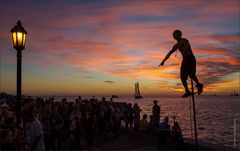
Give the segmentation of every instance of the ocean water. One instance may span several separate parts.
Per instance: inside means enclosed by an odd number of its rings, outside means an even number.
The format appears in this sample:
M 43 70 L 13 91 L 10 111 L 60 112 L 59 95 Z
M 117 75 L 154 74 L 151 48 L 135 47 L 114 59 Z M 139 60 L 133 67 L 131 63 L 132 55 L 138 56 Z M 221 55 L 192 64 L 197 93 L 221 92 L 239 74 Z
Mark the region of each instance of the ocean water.
M 206 97 L 196 97 L 195 100 L 196 116 L 198 132 L 198 139 L 202 141 L 209 142 L 213 144 L 222 144 L 226 146 L 238 148 L 240 147 L 240 101 L 239 97 L 225 96 L 211 96 Z M 183 132 L 184 137 L 189 138 L 194 138 L 194 127 L 193 118 L 189 115 L 193 115 L 192 109 L 190 105 L 191 99 L 187 98 L 184 99 L 175 97 L 175 98 L 146 98 L 138 100 L 127 98 L 122 98 L 124 101 L 134 103 L 138 103 L 142 109 L 142 114 L 152 115 L 151 114 L 153 104 L 153 100 L 155 99 L 159 102 L 161 109 L 161 121 L 166 116 L 168 116 L 170 120 L 170 125 L 173 125 L 173 117 L 176 116 L 176 121 L 179 122 Z M 235 140 L 235 145 L 233 144 Z
M 196 115 L 197 123 L 198 139 L 202 141 L 207 142 L 214 144 L 221 144 L 225 146 L 231 147 L 240 148 L 240 97 L 234 96 L 196 96 L 195 99 Z M 176 121 L 178 121 L 182 129 L 183 134 L 185 138 L 190 138 L 194 139 L 194 127 L 193 118 L 189 115 L 193 115 L 190 98 L 168 97 L 148 97 L 140 99 L 135 99 L 132 97 L 121 97 L 113 100 L 116 102 L 138 103 L 142 110 L 141 115 L 146 114 L 148 115 L 148 119 L 152 112 L 153 100 L 157 100 L 161 108 L 161 122 L 165 116 L 169 116 L 169 124 L 173 126 L 173 117 L 176 116 Z M 74 101 L 76 97 L 67 97 L 68 101 Z

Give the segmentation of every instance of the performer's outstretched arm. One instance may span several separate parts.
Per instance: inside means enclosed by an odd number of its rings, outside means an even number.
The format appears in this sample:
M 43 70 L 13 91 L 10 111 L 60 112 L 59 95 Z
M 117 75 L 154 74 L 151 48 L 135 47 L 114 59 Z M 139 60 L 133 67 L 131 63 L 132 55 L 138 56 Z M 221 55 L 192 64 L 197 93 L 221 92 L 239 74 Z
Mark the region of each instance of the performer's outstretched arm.
M 166 56 L 160 64 L 159 66 L 164 65 L 164 63 L 171 55 L 173 53 L 177 50 L 177 46 L 175 44 L 173 47 Z

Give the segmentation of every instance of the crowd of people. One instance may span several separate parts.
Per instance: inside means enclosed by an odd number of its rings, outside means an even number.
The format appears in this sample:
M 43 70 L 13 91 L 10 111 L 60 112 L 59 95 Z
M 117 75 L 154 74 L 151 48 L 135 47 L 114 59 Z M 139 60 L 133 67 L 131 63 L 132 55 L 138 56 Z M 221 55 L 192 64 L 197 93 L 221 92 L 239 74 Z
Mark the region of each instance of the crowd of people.
M 5 94 L 1 94 L 0 99 L 1 99 L 0 110 L 0 124 L 1 150 L 60 150 L 65 140 L 70 140 L 69 147 L 70 150 L 80 150 L 84 147 L 91 148 L 95 143 L 103 144 L 110 140 L 118 139 L 121 133 L 120 128 L 124 127 L 133 131 L 136 131 L 159 135 L 159 147 L 166 144 L 167 140 L 173 140 L 178 143 L 183 143 L 180 125 L 175 121 L 171 130 L 168 121 L 168 117 L 165 117 L 163 122 L 160 123 L 160 116 L 161 110 L 155 99 L 154 101 L 154 105 L 152 109 L 152 115 L 150 115 L 150 121 L 147 120 L 147 114 L 144 114 L 141 120 L 141 109 L 137 103 L 133 104 L 129 103 L 115 102 L 112 99 L 108 100 L 104 97 L 100 100 L 95 98 L 87 99 L 83 99 L 79 96 L 74 102 L 69 102 L 65 97 L 60 101 L 56 101 L 52 98 L 45 99 L 41 98 L 25 97 L 22 102 L 21 109 L 22 114 L 21 115 L 22 121 L 20 125 L 16 123 L 15 112 L 16 105 L 15 104 L 15 97 Z M 96 136 L 98 138 L 96 143 Z

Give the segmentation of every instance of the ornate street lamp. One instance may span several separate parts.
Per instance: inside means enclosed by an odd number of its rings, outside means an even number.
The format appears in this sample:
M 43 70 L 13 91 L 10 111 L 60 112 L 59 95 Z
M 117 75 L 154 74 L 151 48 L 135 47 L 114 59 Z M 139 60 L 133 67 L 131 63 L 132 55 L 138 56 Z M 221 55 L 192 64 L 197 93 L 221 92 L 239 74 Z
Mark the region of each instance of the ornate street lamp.
M 16 114 L 17 124 L 18 126 L 21 122 L 21 75 L 22 57 L 22 51 L 25 47 L 27 31 L 23 28 L 21 23 L 20 20 L 19 20 L 15 26 L 11 29 L 13 43 L 13 47 L 17 50 L 17 92 L 16 109 Z

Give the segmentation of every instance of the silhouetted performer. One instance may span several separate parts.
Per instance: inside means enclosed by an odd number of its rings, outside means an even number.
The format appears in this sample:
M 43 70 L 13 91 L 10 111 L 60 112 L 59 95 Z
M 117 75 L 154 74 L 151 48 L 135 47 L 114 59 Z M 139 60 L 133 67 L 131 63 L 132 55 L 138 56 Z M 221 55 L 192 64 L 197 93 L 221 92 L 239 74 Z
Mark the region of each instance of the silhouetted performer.
M 194 80 L 197 85 L 196 86 L 198 90 L 198 94 L 201 94 L 203 90 L 203 84 L 201 84 L 198 80 L 197 76 L 195 75 L 196 71 L 196 61 L 195 56 L 194 56 L 189 42 L 186 38 L 182 38 L 182 33 L 180 30 L 176 30 L 173 32 L 173 36 L 176 41 L 177 39 L 177 42 L 169 52 L 160 64 L 159 66 L 162 65 L 164 65 L 164 63 L 171 55 L 173 53 L 177 50 L 179 50 L 181 53 L 183 57 L 181 68 L 180 72 L 181 78 L 182 83 L 185 89 L 185 94 L 182 95 L 183 98 L 187 97 L 191 95 L 191 93 L 188 88 L 187 80 L 188 76 Z

